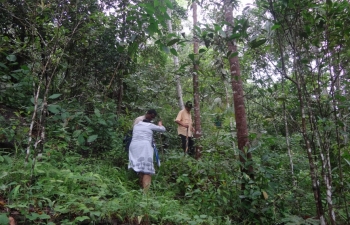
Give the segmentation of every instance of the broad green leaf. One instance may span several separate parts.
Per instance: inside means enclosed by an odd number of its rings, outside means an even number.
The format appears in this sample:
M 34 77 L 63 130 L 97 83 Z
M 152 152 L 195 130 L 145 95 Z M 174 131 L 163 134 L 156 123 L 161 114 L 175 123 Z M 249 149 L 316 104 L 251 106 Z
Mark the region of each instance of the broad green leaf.
M 238 56 L 238 52 L 233 52 L 235 53 L 231 53 L 228 58 L 230 59 L 234 57 Z
M 206 50 L 202 48 L 203 49 L 199 49 L 199 53 L 207 52 L 206 51 Z
M 75 130 L 73 133 L 73 137 L 77 137 L 81 134 L 82 130 Z
M 6 213 L 0 213 L 0 225 L 8 225 L 9 223 L 9 219 Z
M 271 30 L 275 30 L 281 27 L 281 25 L 277 24 L 276 24 L 272 26 L 271 29 Z
M 49 95 L 49 99 L 55 99 L 62 95 L 63 94 L 54 94 L 50 96 Z
M 172 4 L 169 0 L 166 0 L 164 1 L 166 5 L 169 9 L 173 9 L 173 5 Z
M 83 134 L 79 135 L 78 139 L 78 143 L 81 145 L 85 144 L 85 139 L 83 135 L 81 135 Z
M 16 56 L 11 54 L 12 55 L 9 55 L 5 58 L 8 60 L 12 62 L 14 62 L 18 59 L 17 58 Z
M 87 142 L 90 142 L 88 143 L 95 141 L 97 139 L 98 135 L 92 135 L 88 137 Z
M 241 35 L 242 34 L 236 33 L 234 34 L 233 34 L 227 39 L 230 40 L 231 40 L 239 38 Z
M 188 56 L 193 62 L 194 60 L 194 54 L 189 54 Z
M 158 28 L 158 24 L 156 23 L 150 23 L 150 25 L 148 27 L 149 34 L 152 35 L 155 33 L 157 33 L 159 31 Z
M 178 55 L 177 51 L 173 48 L 171 48 L 170 51 L 173 55 L 178 56 Z
M 167 46 L 170 46 L 178 42 L 179 41 L 181 40 L 179 39 L 173 39 L 167 43 Z
M 60 113 L 60 109 L 59 111 L 60 106 L 58 105 L 48 105 L 48 111 L 50 111 L 52 113 L 56 114 Z
M 48 219 L 52 218 L 48 215 L 44 213 L 40 215 L 37 217 L 40 219 Z
M 101 117 L 101 115 L 99 109 L 95 108 L 94 111 L 94 112 L 97 117 Z
M 1 155 L 0 158 L 0 162 L 4 162 L 4 159 Z
M 225 31 L 221 30 L 220 29 L 219 34 L 220 36 L 224 38 L 226 38 L 226 36 L 227 36 Z
M 38 98 L 37 103 L 38 101 L 38 105 L 41 105 L 42 101 L 42 99 Z M 33 97 L 29 100 L 34 104 L 35 104 L 35 101 Z
M 99 124 L 107 126 L 107 124 L 105 120 L 101 119 L 99 119 L 98 122 Z
M 11 191 L 10 196 L 13 198 L 11 199 L 16 199 L 17 196 L 19 192 L 19 190 L 21 186 L 19 185 L 18 185 Z
M 216 32 L 220 30 L 221 30 L 221 26 L 217 24 L 214 24 L 214 28 Z
M 90 218 L 86 216 L 81 216 L 83 217 L 77 217 L 76 216 L 75 221 L 77 221 L 81 222 L 85 220 L 89 220 Z
M 8 67 L 4 64 L 0 62 L 0 67 L 5 68 L 3 69 L 8 69 Z
M 252 48 L 256 48 L 266 43 L 267 39 L 261 39 L 259 40 L 253 40 L 253 41 L 249 43 L 251 47 Z

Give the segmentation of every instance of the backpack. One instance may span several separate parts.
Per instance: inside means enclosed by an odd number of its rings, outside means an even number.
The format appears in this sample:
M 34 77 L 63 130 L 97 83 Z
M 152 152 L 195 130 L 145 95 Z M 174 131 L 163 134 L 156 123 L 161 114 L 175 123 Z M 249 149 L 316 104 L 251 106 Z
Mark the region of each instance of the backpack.
M 129 151 L 129 147 L 132 140 L 132 130 L 129 130 L 125 135 L 123 140 L 123 144 L 125 152 L 127 152 L 128 153 Z

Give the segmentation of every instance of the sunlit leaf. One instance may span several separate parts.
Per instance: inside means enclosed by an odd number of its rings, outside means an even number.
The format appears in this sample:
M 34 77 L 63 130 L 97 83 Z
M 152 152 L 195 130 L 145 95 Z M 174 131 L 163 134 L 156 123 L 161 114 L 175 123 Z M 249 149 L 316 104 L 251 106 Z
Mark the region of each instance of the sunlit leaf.
M 55 99 L 61 96 L 63 94 L 54 94 L 48 97 L 50 99 Z

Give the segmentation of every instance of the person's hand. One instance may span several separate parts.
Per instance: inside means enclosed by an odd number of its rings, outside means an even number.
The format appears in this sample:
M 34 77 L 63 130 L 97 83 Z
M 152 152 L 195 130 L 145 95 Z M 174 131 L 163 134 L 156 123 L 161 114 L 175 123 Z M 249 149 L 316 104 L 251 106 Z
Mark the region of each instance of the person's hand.
M 158 120 L 158 126 L 163 126 L 162 123 L 161 119 L 159 122 Z
M 189 125 L 183 125 L 183 127 L 188 128 L 189 128 Z

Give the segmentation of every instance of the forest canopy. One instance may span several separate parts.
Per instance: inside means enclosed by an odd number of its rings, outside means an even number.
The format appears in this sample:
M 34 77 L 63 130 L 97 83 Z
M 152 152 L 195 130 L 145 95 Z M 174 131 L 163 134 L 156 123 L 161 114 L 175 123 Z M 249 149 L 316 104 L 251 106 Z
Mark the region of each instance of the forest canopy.
M 56 0 L 26 1 L 7 0 L 0 3 L 0 224 L 189 224 L 207 225 L 214 224 L 348 224 L 350 220 L 350 161 L 348 119 L 350 104 L 349 86 L 350 2 L 343 0 L 256 0 L 247 5 L 235 0 L 187 1 L 163 0 Z M 168 131 L 162 134 L 155 132 L 154 137 L 161 163 L 152 179 L 149 192 L 142 191 L 138 185 L 138 176 L 132 171 L 127 169 L 129 160 L 123 141 L 132 128 L 134 119 L 145 114 L 151 108 L 159 113 L 153 122 L 161 121 Z M 184 154 L 175 121 L 178 112 L 183 109 L 186 101 L 193 102 L 192 116 L 194 131 L 195 155 Z

